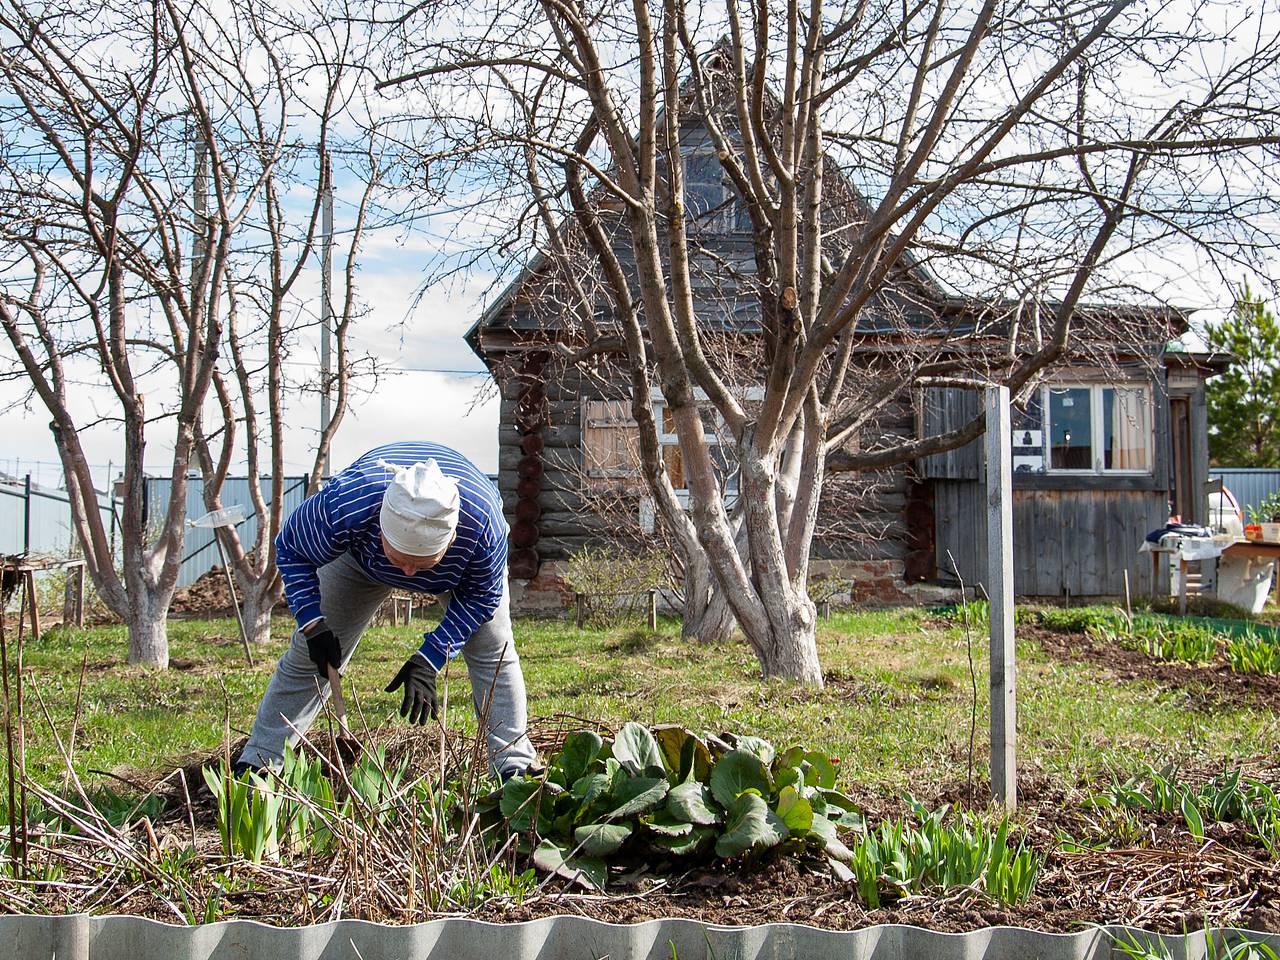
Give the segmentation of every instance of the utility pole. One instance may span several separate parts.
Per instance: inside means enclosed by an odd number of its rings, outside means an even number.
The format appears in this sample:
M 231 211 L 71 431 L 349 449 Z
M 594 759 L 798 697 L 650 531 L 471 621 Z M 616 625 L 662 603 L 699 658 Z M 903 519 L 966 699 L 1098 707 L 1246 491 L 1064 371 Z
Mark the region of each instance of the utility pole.
M 332 286 L 333 208 L 332 174 L 329 153 L 322 148 L 320 159 L 322 187 L 321 206 L 321 372 L 320 427 L 322 437 L 331 422 L 330 392 L 331 368 Z M 330 477 L 330 457 L 326 451 L 322 468 L 322 477 Z

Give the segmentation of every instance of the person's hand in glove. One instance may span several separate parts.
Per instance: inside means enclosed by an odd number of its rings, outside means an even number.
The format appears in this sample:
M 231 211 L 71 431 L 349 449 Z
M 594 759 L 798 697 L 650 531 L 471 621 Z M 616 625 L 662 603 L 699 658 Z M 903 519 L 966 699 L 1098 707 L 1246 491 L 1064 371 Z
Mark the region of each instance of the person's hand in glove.
M 337 638 L 322 618 L 304 630 L 304 637 L 306 641 L 310 658 L 316 666 L 318 676 L 324 680 L 328 680 L 328 665 L 337 670 L 341 665 L 341 649 Z
M 436 691 L 435 686 L 437 671 L 420 652 L 415 652 L 404 664 L 385 690 L 390 694 L 403 685 L 403 700 L 399 712 L 402 717 L 406 717 L 411 724 L 426 725 L 428 717 L 437 719 Z

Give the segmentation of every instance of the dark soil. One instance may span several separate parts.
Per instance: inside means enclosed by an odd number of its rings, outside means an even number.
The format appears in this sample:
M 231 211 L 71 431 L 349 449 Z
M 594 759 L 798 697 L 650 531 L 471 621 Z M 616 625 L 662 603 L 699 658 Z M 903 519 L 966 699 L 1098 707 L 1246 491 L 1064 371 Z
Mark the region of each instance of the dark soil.
M 1038 625 L 1020 624 L 1017 629 L 1019 637 L 1034 639 L 1048 655 L 1067 662 L 1088 662 L 1104 668 L 1121 680 L 1150 680 L 1163 689 L 1184 691 L 1205 707 L 1230 706 L 1261 706 L 1280 712 L 1280 676 L 1233 672 L 1224 656 L 1207 665 L 1158 660 L 1141 651 L 1100 643 L 1083 634 L 1058 632 Z
M 169 617 L 176 619 L 205 619 L 235 616 L 225 571 L 221 566 L 214 565 L 193 583 L 175 591 L 169 610 Z M 284 603 L 282 599 L 276 608 L 284 610 Z
M 170 604 L 169 615 L 176 618 L 198 619 L 235 616 L 224 570 L 221 566 L 213 566 L 193 583 L 176 591 Z

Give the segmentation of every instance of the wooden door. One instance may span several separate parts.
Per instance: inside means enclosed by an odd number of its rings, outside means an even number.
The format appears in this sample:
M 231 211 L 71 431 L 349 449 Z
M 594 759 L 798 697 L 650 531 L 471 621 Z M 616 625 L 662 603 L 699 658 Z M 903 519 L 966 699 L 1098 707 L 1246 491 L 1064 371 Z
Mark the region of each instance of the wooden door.
M 1172 458 L 1170 482 L 1173 513 L 1179 516 L 1185 522 L 1190 522 L 1199 514 L 1195 507 L 1194 474 L 1192 460 L 1190 397 L 1170 397 L 1170 418 Z

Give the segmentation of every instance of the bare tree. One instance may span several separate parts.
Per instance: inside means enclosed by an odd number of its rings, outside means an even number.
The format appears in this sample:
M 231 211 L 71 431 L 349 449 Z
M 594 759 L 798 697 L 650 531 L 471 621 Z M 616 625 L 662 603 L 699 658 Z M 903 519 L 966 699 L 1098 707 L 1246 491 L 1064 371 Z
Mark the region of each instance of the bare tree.
M 109 608 L 129 626 L 129 660 L 163 668 L 168 662 L 166 615 L 182 561 L 187 477 L 197 450 L 200 419 L 223 345 L 226 295 L 232 265 L 245 249 L 260 242 L 250 223 L 285 144 L 287 115 L 286 80 L 251 0 L 230 8 L 169 2 L 29 4 L 8 0 L 0 5 L 0 63 L 5 85 L 1 114 L 0 197 L 9 213 L 0 225 L 0 254 L 5 262 L 0 318 L 18 368 L 48 412 L 71 498 L 73 523 L 96 588 Z M 115 568 L 79 431 L 98 423 L 118 424 L 124 447 L 121 570 Z M 172 486 L 166 503 L 145 505 L 145 454 L 162 429 L 170 434 Z M 81 385 L 106 384 L 113 407 L 85 420 Z
M 1208 4 L 1081 0 L 970 3 L 811 0 L 807 3 L 541 0 L 525 3 L 408 5 L 388 22 L 386 85 L 417 92 L 424 153 L 466 152 L 473 181 L 482 169 L 503 195 L 488 210 L 521 250 L 534 244 L 542 254 L 532 292 L 561 347 L 579 362 L 606 352 L 627 368 L 648 489 L 681 543 L 694 588 L 720 591 L 767 674 L 821 684 L 813 605 L 806 592 L 810 551 L 826 475 L 886 468 L 970 442 L 983 430 L 979 417 L 933 436 L 899 436 L 881 429 L 885 410 L 928 388 L 1004 384 L 1024 398 L 1055 363 L 1114 357 L 1118 348 L 1149 356 L 1182 316 L 1160 306 L 1187 264 L 1263 266 L 1273 243 L 1264 226 L 1275 214 L 1277 25 L 1272 7 L 1231 14 Z M 687 512 L 674 494 L 657 438 L 650 397 L 655 386 L 676 433 L 691 501 Z M 709 329 L 736 329 L 759 393 L 745 399 L 708 343 Z M 733 436 L 742 515 L 740 538 L 708 437 L 714 422 Z
M 297 427 L 286 421 L 286 403 L 307 388 L 329 391 L 332 403 L 329 422 L 321 431 L 308 473 L 308 496 L 319 488 L 335 435 L 347 411 L 357 360 L 350 348 L 349 332 L 361 313 L 356 286 L 357 258 L 381 175 L 377 125 L 367 121 L 361 139 L 350 140 L 352 115 L 362 98 L 355 67 L 360 55 L 349 19 L 327 17 L 327 8 L 314 7 L 296 20 L 282 21 L 273 32 L 275 43 L 259 44 L 255 38 L 269 35 L 261 11 L 247 9 L 241 29 L 252 33 L 228 38 L 228 48 L 241 51 L 261 46 L 276 58 L 284 40 L 297 48 L 288 64 L 281 60 L 275 72 L 289 80 L 276 94 L 297 97 L 296 90 L 307 89 L 309 124 L 291 131 L 291 144 L 266 174 L 254 220 L 265 240 L 236 257 L 229 271 L 224 358 L 212 373 L 216 412 L 196 425 L 196 451 L 204 476 L 203 497 L 210 511 L 223 508 L 223 485 L 234 461 L 245 458 L 250 503 L 258 521 L 252 543 L 245 543 L 234 525 L 216 528 L 237 581 L 246 630 L 252 643 L 270 639 L 271 613 L 284 594 L 273 543 L 283 524 L 286 489 L 285 447 Z M 320 295 L 331 300 L 317 319 L 312 290 L 300 290 L 301 282 L 321 251 L 326 194 L 332 219 L 334 152 L 359 192 L 354 215 L 343 223 L 337 293 L 321 285 Z M 333 367 L 327 382 L 307 385 L 289 381 L 287 362 L 300 336 L 318 323 L 331 325 Z M 268 139 L 272 131 L 262 128 L 259 139 Z M 264 473 L 271 478 L 265 492 L 262 481 Z M 300 139 L 314 132 L 311 143 Z

